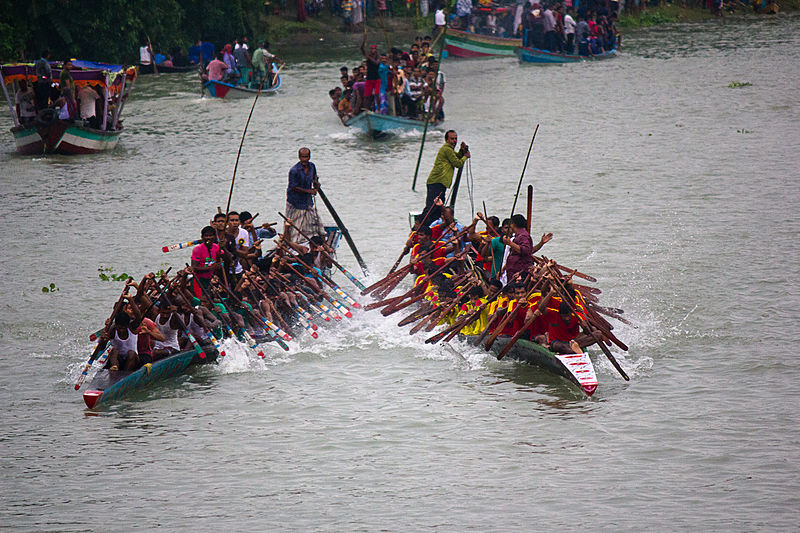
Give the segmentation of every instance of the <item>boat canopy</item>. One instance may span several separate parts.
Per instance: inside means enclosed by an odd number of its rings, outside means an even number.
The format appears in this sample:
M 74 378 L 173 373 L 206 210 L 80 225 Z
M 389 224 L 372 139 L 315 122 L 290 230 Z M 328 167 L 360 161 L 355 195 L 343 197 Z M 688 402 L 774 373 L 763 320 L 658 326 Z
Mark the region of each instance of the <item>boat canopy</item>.
M 78 60 L 72 61 L 73 67 L 70 72 L 77 87 L 82 87 L 87 85 L 105 87 L 112 96 L 122 89 L 124 77 L 130 82 L 136 78 L 137 72 L 135 67 L 126 68 L 120 65 L 116 65 Z M 0 72 L 6 85 L 24 79 L 34 83 L 37 79 L 33 63 L 16 63 L 0 65 Z M 61 75 L 62 62 L 51 62 L 52 80 L 57 86 Z

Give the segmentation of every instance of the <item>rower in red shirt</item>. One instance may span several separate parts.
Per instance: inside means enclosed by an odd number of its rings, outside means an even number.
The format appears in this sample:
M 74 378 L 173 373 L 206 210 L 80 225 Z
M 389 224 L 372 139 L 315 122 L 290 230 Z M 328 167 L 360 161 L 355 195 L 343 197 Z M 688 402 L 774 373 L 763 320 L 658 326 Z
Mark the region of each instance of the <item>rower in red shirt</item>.
M 553 352 L 562 354 L 573 353 L 582 353 L 580 346 L 576 340 L 579 334 L 579 319 L 572 310 L 569 304 L 562 301 L 557 311 L 551 308 L 543 315 L 547 328 L 545 335 L 539 335 L 536 339 L 537 342 L 546 346 Z
M 410 255 L 413 266 L 413 271 L 418 274 L 424 274 L 424 268 L 423 261 L 417 261 L 417 257 L 428 252 L 433 248 L 435 251 L 424 262 L 431 261 L 439 267 L 445 264 L 445 259 L 447 255 L 449 247 L 444 246 L 444 242 L 432 240 L 432 231 L 430 227 L 422 226 L 417 233 L 419 241 L 412 249 Z

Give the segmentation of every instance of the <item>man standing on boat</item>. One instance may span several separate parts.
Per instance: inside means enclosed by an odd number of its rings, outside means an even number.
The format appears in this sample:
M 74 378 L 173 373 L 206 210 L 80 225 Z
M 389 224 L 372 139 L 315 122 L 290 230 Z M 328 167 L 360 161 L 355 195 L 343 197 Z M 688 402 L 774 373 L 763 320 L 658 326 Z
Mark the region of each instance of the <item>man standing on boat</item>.
M 454 169 L 463 167 L 466 161 L 471 156 L 466 144 L 462 142 L 458 153 L 454 150 L 457 143 L 457 133 L 453 130 L 448 130 L 445 135 L 445 144 L 439 149 L 432 169 L 427 180 L 427 192 L 426 203 L 423 215 L 428 214 L 427 220 L 433 221 L 439 219 L 441 215 L 441 207 L 435 204 L 436 199 L 444 200 L 446 191 L 452 184 Z
M 368 54 L 366 51 L 366 31 L 361 44 L 361 49 L 362 53 L 366 59 L 366 69 L 367 67 L 366 82 L 364 88 L 364 97 L 366 108 L 371 111 L 375 111 L 379 110 L 380 104 L 381 82 L 379 73 L 380 63 L 377 47 L 377 45 L 370 45 L 370 50 Z
M 34 68 L 37 78 L 34 87 L 36 109 L 40 111 L 50 106 L 49 105 L 50 90 L 52 83 L 52 71 L 49 62 L 50 54 L 48 50 L 44 50 L 40 58 L 34 62 Z
M 320 221 L 314 201 L 314 197 L 317 193 L 317 186 L 319 182 L 315 166 L 310 160 L 310 148 L 304 147 L 298 151 L 299 162 L 290 169 L 287 193 L 286 216 L 307 235 L 311 237 L 316 235 L 325 236 L 325 231 Z M 286 238 L 295 243 L 302 243 L 307 241 L 299 234 L 294 236 L 295 230 L 289 227 L 286 231 Z

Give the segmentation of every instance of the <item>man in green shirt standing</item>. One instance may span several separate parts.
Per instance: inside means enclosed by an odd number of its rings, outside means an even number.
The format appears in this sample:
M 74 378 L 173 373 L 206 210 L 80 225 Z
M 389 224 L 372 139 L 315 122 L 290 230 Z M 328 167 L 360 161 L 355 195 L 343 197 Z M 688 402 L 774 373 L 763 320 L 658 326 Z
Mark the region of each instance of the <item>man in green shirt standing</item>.
M 448 130 L 445 135 L 445 144 L 439 149 L 432 169 L 427 180 L 427 192 L 426 203 L 423 216 L 427 215 L 424 222 L 428 225 L 440 217 L 441 205 L 435 205 L 437 198 L 444 202 L 446 189 L 451 186 L 455 167 L 460 169 L 471 155 L 466 144 L 462 142 L 458 153 L 454 150 L 457 143 L 457 133 L 453 130 Z

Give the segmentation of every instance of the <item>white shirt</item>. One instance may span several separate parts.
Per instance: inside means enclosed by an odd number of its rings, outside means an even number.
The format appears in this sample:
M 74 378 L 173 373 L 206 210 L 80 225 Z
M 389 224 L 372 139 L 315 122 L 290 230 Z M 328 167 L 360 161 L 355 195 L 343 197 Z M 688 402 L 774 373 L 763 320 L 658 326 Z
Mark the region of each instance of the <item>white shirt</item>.
M 573 18 L 568 14 L 564 18 L 564 34 L 570 34 L 575 33 L 576 24 Z
M 24 91 L 18 91 L 15 97 L 16 104 L 19 105 L 20 111 L 20 118 L 28 118 L 36 116 L 36 110 L 34 102 L 34 91 L 29 87 Z
M 151 58 L 150 53 L 147 46 L 143 46 L 139 48 L 140 52 L 140 64 L 145 65 L 149 65 L 151 62 Z
M 96 116 L 95 103 L 100 97 L 94 89 L 87 85 L 78 92 L 78 97 L 80 104 L 80 115 L 82 119 L 87 119 Z
M 253 244 L 251 237 L 248 231 L 240 227 L 238 229 L 238 233 L 236 242 L 238 247 L 242 247 L 247 248 L 251 247 Z M 236 262 L 235 273 L 240 274 L 243 269 L 239 260 L 237 257 Z
M 438 9 L 435 13 L 435 22 L 434 22 L 436 26 L 444 26 L 446 22 L 445 19 L 445 15 L 443 10 L 442 9 Z

